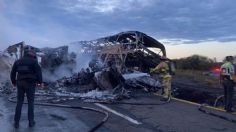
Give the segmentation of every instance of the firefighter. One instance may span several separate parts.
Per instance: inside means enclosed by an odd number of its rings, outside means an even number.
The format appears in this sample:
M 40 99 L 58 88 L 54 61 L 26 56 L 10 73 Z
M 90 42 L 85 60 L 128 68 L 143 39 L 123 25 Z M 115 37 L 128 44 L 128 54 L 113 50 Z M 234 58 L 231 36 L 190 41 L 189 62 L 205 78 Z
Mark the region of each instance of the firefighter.
M 236 80 L 235 75 L 235 71 L 233 63 L 234 59 L 233 56 L 226 56 L 225 61 L 225 63 L 221 66 L 220 79 L 220 83 L 223 85 L 224 89 L 224 96 L 225 104 L 224 109 L 228 112 L 232 112 L 233 103 L 233 99 L 234 87 Z
M 152 68 L 150 72 L 156 74 L 158 74 L 161 80 L 162 87 L 162 91 L 163 99 L 161 100 L 165 101 L 168 100 L 171 96 L 171 79 L 172 77 L 170 73 L 169 72 L 168 59 L 164 56 L 163 55 L 160 59 L 161 61 L 153 70 Z
M 14 87 L 17 87 L 17 103 L 15 111 L 14 123 L 14 127 L 17 128 L 19 127 L 19 123 L 21 115 L 22 106 L 24 101 L 24 95 L 26 94 L 28 102 L 28 115 L 29 127 L 33 127 L 35 125 L 34 116 L 34 100 L 35 90 L 36 84 L 43 86 L 42 80 L 42 76 L 41 67 L 40 67 L 36 58 L 36 54 L 33 48 L 31 47 L 26 47 L 24 50 L 24 54 L 22 58 L 16 61 L 15 62 L 12 68 L 10 76 L 11 80 L 12 83 Z

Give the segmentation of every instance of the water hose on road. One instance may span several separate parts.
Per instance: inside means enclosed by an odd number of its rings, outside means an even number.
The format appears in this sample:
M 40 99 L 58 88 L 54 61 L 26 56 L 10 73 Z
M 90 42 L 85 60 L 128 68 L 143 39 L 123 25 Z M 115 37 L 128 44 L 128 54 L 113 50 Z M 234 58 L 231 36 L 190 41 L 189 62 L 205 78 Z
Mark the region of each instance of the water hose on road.
M 215 101 L 214 103 L 214 107 L 217 107 L 217 104 L 220 99 L 224 97 L 224 95 L 220 95 L 222 96 L 218 96 Z
M 85 103 L 95 103 L 108 104 L 112 104 L 110 105 L 116 104 L 131 105 L 142 105 L 140 106 L 149 105 L 162 105 L 170 103 L 171 99 L 172 98 L 168 98 L 166 101 L 162 101 L 158 103 L 142 103 L 132 102 L 128 102 L 114 101 L 90 101 Z
M 82 107 L 78 106 L 64 105 L 59 104 L 43 103 L 35 103 L 35 105 L 46 106 L 50 106 L 62 108 L 78 109 L 84 110 L 91 111 L 103 114 L 104 115 L 105 115 L 102 121 L 101 121 L 95 126 L 88 131 L 89 132 L 93 132 L 95 131 L 103 125 L 108 120 L 109 116 L 108 112 L 101 110 L 89 107 Z M 17 97 L 15 96 L 11 96 L 13 97 L 10 97 L 7 99 L 11 102 L 16 103 L 16 100 L 13 99 Z M 28 104 L 26 103 L 25 103 L 23 104 Z
M 38 96 L 44 96 L 59 97 L 64 97 L 68 99 L 59 99 L 56 101 L 61 102 L 66 101 L 66 100 L 71 98 L 78 99 L 90 99 L 93 101 L 83 101 L 86 103 L 93 103 L 108 104 L 117 104 L 132 105 L 162 105 L 167 104 L 171 102 L 171 98 L 170 95 L 167 99 L 167 100 L 159 102 L 160 103 L 146 103 L 130 102 L 126 102 L 111 100 L 101 100 L 89 97 L 78 97 L 68 96 L 62 95 L 64 96 L 58 96 L 51 94 L 46 94 L 48 95 L 42 94 L 35 94 Z
M 103 114 L 105 116 L 102 121 L 101 121 L 95 126 L 88 131 L 89 132 L 93 132 L 95 131 L 103 125 L 108 120 L 109 116 L 108 112 L 101 110 L 89 107 L 74 106 L 68 105 L 57 104 L 49 103 L 35 103 L 35 105 L 46 106 L 56 107 L 63 108 L 79 109 L 84 110 L 91 111 Z M 162 101 L 158 103 L 138 103 L 130 102 L 112 101 L 105 101 L 97 100 L 93 101 L 85 102 L 86 103 L 93 103 L 108 104 L 112 104 L 110 105 L 116 104 L 133 105 L 163 105 L 171 102 L 171 97 L 169 97 L 166 101 Z M 55 95 L 50 94 L 44 95 L 46 94 L 36 94 L 36 96 L 44 96 L 59 97 Z M 12 96 L 7 99 L 11 102 L 16 103 L 16 100 L 13 99 L 17 97 L 16 96 Z M 59 99 L 58 100 L 61 104 L 64 101 L 66 101 L 66 99 Z M 69 99 L 71 98 L 71 96 L 58 96 L 60 97 L 65 97 Z M 85 99 L 92 99 L 94 100 L 94 98 L 85 97 L 87 98 Z M 76 97 L 74 97 L 72 98 L 76 99 Z M 26 104 L 28 103 L 23 103 Z M 80 97 L 79 99 L 81 99 Z
M 224 95 L 221 95 L 217 97 L 214 103 L 214 107 L 217 107 L 217 105 L 219 101 L 219 100 L 223 98 L 223 102 L 224 100 Z M 232 97 L 235 98 L 236 98 L 236 96 Z
M 113 105 L 116 104 L 131 105 L 142 105 L 140 106 L 149 105 L 163 105 L 168 103 L 171 101 L 165 101 L 158 103 L 141 103 L 127 102 L 113 101 L 112 102 L 106 101 L 92 101 L 88 102 L 85 103 L 96 103 L 105 104 L 109 104 Z
M 201 104 L 198 109 L 200 111 L 206 114 L 219 118 L 233 123 L 236 123 L 236 120 L 235 119 L 231 119 L 227 117 L 214 113 L 206 110 L 203 108 L 206 108 L 206 105 L 205 104 Z M 232 115 L 234 115 L 233 113 Z

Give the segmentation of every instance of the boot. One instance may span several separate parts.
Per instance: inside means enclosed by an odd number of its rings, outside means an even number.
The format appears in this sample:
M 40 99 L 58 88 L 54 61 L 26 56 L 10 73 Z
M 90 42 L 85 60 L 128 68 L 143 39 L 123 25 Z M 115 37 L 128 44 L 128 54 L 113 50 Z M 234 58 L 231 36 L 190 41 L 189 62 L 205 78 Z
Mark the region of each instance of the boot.
M 35 125 L 35 121 L 31 121 L 33 122 L 29 122 L 29 127 L 34 127 Z
M 19 122 L 15 122 L 14 124 L 14 128 L 17 128 L 15 129 L 19 128 Z

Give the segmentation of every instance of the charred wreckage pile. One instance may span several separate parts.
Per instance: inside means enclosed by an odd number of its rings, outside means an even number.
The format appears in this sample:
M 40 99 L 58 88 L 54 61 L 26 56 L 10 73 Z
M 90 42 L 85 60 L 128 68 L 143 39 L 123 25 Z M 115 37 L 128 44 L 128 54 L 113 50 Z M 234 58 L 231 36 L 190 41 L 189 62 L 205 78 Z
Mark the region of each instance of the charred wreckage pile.
M 162 44 L 146 34 L 136 31 L 129 31 L 127 32 L 122 32 L 112 36 L 106 37 L 91 41 L 83 41 L 71 43 L 69 46 L 64 46 L 56 48 L 39 48 L 33 47 L 37 54 L 37 58 L 42 68 L 44 79 L 47 89 L 48 90 L 37 91 L 40 92 L 47 93 L 44 91 L 60 96 L 91 97 L 94 98 L 102 98 L 106 97 L 111 99 L 125 97 L 129 97 L 133 90 L 134 89 L 143 89 L 149 92 L 151 92 L 159 90 L 161 86 L 158 80 L 153 78 L 148 73 L 151 67 L 153 68 L 160 63 L 160 57 L 166 54 L 165 48 Z M 5 69 L 9 72 L 12 64 L 15 60 L 22 57 L 25 44 L 22 42 L 8 47 L 1 55 L 1 61 L 11 58 L 11 61 L 6 63 L 8 65 L 1 65 L 1 69 Z M 0 91 L 3 91 L 3 85 L 2 83 Z M 5 85 L 11 85 L 10 84 L 4 84 Z
M 153 68 L 160 63 L 161 56 L 166 56 L 166 51 L 164 45 L 143 33 L 136 31 L 126 31 L 112 36 L 106 37 L 91 41 L 83 41 L 71 43 L 69 46 L 64 46 L 56 48 L 41 48 L 31 47 L 35 49 L 37 59 L 42 68 L 44 80 L 47 87 L 41 90 L 37 89 L 36 95 L 41 95 L 35 99 L 38 105 L 87 110 L 104 114 L 105 116 L 101 122 L 89 131 L 94 131 L 107 121 L 108 117 L 108 112 L 88 107 L 85 107 L 56 104 L 54 103 L 61 103 L 61 101 L 80 98 L 87 102 L 90 101 L 93 103 L 97 101 L 113 101 L 112 103 L 143 105 L 160 105 L 168 103 L 170 100 L 156 103 L 139 103 L 115 101 L 113 100 L 128 98 L 132 97 L 133 93 L 142 91 L 151 92 L 155 92 L 161 89 L 161 85 L 158 80 L 158 78 L 149 74 L 150 68 Z M 0 52 L 0 93 L 12 93 L 10 79 L 5 75 L 9 75 L 13 62 L 23 56 L 25 46 L 24 42 L 20 42 L 20 43 L 10 46 L 3 52 Z M 204 110 L 205 106 L 201 105 L 198 110 L 203 112 L 235 123 L 235 121 Z M 14 102 L 15 96 L 9 98 L 9 101 Z M 47 103 L 43 103 L 44 100 Z

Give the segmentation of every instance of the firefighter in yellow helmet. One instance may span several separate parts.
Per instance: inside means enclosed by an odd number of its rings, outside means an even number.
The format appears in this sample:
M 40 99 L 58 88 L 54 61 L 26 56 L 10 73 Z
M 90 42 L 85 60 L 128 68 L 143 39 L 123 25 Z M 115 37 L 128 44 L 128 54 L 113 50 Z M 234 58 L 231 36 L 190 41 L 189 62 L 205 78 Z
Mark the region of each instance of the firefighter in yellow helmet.
M 152 68 L 150 72 L 153 73 L 159 74 L 160 80 L 161 78 L 162 90 L 163 100 L 166 100 L 170 98 L 171 96 L 171 79 L 172 77 L 169 71 L 168 60 L 165 56 L 163 56 L 160 58 L 161 62 L 153 69 Z
M 235 74 L 235 69 L 233 63 L 234 59 L 233 56 L 227 56 L 225 59 L 225 63 L 221 66 L 220 79 L 220 83 L 223 85 L 224 89 L 224 95 L 225 105 L 224 109 L 228 112 L 232 112 L 233 103 L 233 99 L 234 87 L 236 81 Z

